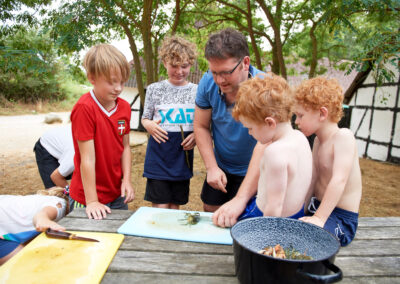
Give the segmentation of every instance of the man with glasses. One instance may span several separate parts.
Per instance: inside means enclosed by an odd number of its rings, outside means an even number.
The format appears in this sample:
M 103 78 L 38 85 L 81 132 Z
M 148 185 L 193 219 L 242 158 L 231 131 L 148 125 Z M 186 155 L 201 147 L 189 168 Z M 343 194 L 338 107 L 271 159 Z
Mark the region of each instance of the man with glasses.
M 249 51 L 246 39 L 242 33 L 232 29 L 225 29 L 210 36 L 205 48 L 205 56 L 208 61 L 209 69 L 200 81 L 197 92 L 194 120 L 194 130 L 196 141 L 207 171 L 207 176 L 203 186 L 201 197 L 205 212 L 214 212 L 219 208 L 213 217 L 215 223 L 221 226 L 230 226 L 242 212 L 246 206 L 248 200 L 256 194 L 259 171 L 259 163 L 264 146 L 257 144 L 255 139 L 249 135 L 248 131 L 241 123 L 234 120 L 231 114 L 235 101 L 235 97 L 240 83 L 262 72 L 250 65 Z M 219 206 L 230 201 L 222 207 Z

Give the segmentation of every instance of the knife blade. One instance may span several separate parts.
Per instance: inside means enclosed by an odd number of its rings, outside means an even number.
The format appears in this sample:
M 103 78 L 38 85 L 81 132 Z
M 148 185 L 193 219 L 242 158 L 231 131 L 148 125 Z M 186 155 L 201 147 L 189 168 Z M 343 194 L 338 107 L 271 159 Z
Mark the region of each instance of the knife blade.
M 95 242 L 99 242 L 99 241 L 95 239 L 78 236 L 75 234 L 69 232 L 52 230 L 51 228 L 47 229 L 45 233 L 46 233 L 47 237 L 54 238 L 72 240 L 77 240 Z

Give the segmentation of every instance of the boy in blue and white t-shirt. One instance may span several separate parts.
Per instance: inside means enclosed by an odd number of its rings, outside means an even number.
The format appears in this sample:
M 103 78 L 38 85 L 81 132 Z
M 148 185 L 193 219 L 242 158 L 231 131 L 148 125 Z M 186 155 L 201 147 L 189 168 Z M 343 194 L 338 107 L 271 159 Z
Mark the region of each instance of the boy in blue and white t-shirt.
M 163 40 L 160 52 L 160 58 L 168 73 L 168 79 L 163 81 L 151 84 L 147 88 L 146 97 L 142 119 L 142 124 L 150 135 L 147 148 L 143 176 L 147 178 L 146 191 L 144 199 L 151 202 L 153 207 L 176 209 L 188 202 L 190 179 L 193 175 L 193 149 L 195 145 L 195 140 L 193 132 L 193 124 L 195 101 L 197 85 L 187 81 L 190 69 L 196 58 L 196 46 L 181 37 L 173 36 Z

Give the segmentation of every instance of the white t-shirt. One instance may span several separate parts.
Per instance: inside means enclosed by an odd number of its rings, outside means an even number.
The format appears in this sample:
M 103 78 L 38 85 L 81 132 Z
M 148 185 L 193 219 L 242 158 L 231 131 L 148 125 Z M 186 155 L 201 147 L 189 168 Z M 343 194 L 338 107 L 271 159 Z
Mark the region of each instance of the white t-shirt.
M 33 218 L 42 208 L 49 206 L 53 207 L 57 209 L 57 215 L 56 222 L 66 215 L 66 201 L 62 198 L 54 196 L 36 195 L 28 195 L 24 196 L 18 195 L 0 195 L 0 235 L 21 233 L 26 231 L 35 230 L 33 223 Z M 57 204 L 61 204 L 61 208 L 57 207 Z
M 42 135 L 40 139 L 40 143 L 51 155 L 57 159 L 60 165 L 58 169 L 62 176 L 66 177 L 72 173 L 74 169 L 74 148 L 71 128 L 71 124 L 60 127 L 53 128 L 47 131 Z

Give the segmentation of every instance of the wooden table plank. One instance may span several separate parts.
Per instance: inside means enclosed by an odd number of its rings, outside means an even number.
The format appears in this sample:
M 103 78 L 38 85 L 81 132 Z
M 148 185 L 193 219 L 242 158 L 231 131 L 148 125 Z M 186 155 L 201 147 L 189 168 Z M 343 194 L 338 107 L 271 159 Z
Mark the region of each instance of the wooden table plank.
M 233 276 L 235 273 L 233 255 L 203 254 L 175 253 L 153 252 L 146 252 L 126 250 L 119 250 L 113 260 L 108 269 L 111 272 L 141 272 L 156 273 L 202 275 L 221 276 Z
M 371 240 L 353 240 L 348 246 L 340 248 L 338 256 L 395 256 L 400 256 L 400 239 L 393 240 L 391 239 L 387 240 L 383 240 L 379 239 L 372 242 Z
M 400 277 L 373 277 L 370 276 L 366 277 L 346 277 L 340 282 L 338 283 L 343 284 L 361 284 L 359 283 L 366 284 L 389 284 L 400 283 Z
M 400 256 L 394 257 L 341 257 L 337 256 L 335 260 L 335 265 L 341 268 L 345 277 L 364 276 L 381 276 L 400 277 Z
M 400 217 L 360 217 L 359 220 L 359 227 L 382 227 L 391 226 L 400 227 Z
M 127 210 L 116 210 L 112 209 L 112 213 L 111 214 L 107 214 L 107 218 L 105 219 L 114 220 L 127 220 L 134 212 L 135 211 Z M 81 218 L 88 219 L 87 215 L 86 217 L 85 209 L 81 208 L 77 208 L 68 214 L 69 219 L 70 218 Z
M 191 253 L 228 254 L 233 254 L 233 249 L 231 245 L 223 245 L 202 243 L 192 242 L 185 242 L 179 241 L 150 238 L 129 236 L 125 236 L 125 240 L 120 248 L 122 250 L 149 251 L 162 252 L 186 252 Z
M 191 284 L 222 284 L 220 283 L 229 284 L 237 284 L 239 283 L 238 279 L 234 276 L 229 277 L 217 276 L 209 276 L 187 275 L 174 275 L 168 274 L 150 273 L 152 274 L 130 272 L 128 273 L 121 273 L 107 272 L 104 277 L 102 283 L 112 284 L 131 283 L 136 284 L 134 283 L 144 284 L 142 283 L 151 284 L 174 284 L 178 283 Z
M 388 239 L 400 239 L 400 231 L 399 227 L 392 226 L 388 227 L 368 227 L 362 226 L 357 229 L 356 235 L 354 239 L 357 240 L 369 240 Z

